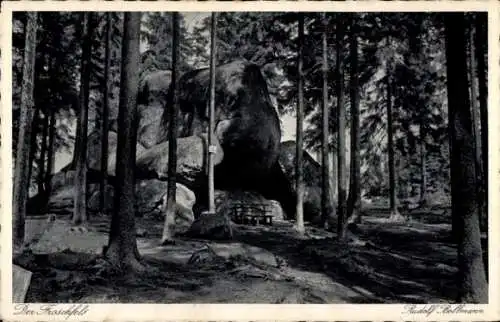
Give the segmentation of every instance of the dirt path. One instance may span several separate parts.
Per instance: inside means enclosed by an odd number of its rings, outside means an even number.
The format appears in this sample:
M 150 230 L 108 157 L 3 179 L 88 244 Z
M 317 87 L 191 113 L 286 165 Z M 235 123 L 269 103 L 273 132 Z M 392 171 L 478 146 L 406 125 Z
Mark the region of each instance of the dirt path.
M 102 247 L 107 244 L 108 220 L 93 220 L 88 232 L 68 232 L 69 222 L 63 219 L 57 220 L 41 233 L 40 222 L 31 221 L 32 230 L 37 237 L 33 245 L 36 260 L 26 260 L 23 266 L 34 271 L 33 279 L 28 295 L 27 301 L 111 303 L 122 302 L 155 303 L 386 303 L 396 302 L 419 303 L 449 301 L 454 296 L 453 277 L 456 270 L 454 261 L 456 252 L 446 241 L 449 225 L 432 225 L 418 222 L 402 225 L 384 223 L 374 217 L 367 217 L 356 233 L 364 242 L 347 246 L 336 243 L 333 233 L 308 227 L 306 237 L 298 236 L 290 222 L 278 222 L 272 227 L 235 225 L 235 237 L 233 242 L 219 242 L 179 238 L 176 245 L 159 246 L 162 223 L 151 220 L 138 220 L 138 228 L 146 230 L 148 235 L 137 239 L 139 251 L 152 271 L 132 280 L 113 277 L 100 276 L 95 267 Z

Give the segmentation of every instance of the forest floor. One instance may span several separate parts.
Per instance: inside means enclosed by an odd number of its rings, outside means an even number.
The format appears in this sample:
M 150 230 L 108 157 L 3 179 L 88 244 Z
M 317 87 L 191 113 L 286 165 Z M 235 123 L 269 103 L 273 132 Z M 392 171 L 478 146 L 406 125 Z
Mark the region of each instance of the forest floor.
M 138 230 L 146 231 L 148 235 L 137 238 L 139 251 L 148 270 L 135 278 L 101 275 L 102 247 L 107 244 L 109 221 L 99 217 L 91 217 L 88 232 L 70 231 L 69 218 L 60 217 L 49 223 L 44 216 L 27 219 L 28 234 L 34 240 L 31 246 L 33 253 L 16 258 L 15 263 L 33 272 L 31 284 L 26 297 L 26 302 L 137 303 L 421 303 L 452 302 L 455 297 L 456 248 L 450 241 L 449 209 L 414 211 L 407 223 L 393 223 L 386 221 L 387 213 L 383 210 L 372 209 L 366 211 L 362 222 L 354 232 L 357 239 L 347 245 L 336 242 L 334 233 L 308 226 L 304 237 L 298 235 L 291 222 L 277 222 L 272 226 L 252 226 L 234 225 L 234 241 L 224 242 L 178 238 L 175 245 L 159 246 L 163 222 L 137 218 Z

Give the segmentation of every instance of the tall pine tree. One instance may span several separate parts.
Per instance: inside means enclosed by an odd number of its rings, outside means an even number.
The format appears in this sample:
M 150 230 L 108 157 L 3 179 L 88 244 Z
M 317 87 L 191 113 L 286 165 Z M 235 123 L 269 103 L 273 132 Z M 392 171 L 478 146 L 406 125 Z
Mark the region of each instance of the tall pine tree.
M 303 129 L 304 107 L 304 95 L 303 91 L 304 81 L 303 65 L 304 37 L 304 13 L 298 13 L 298 61 L 297 65 L 298 71 L 297 70 L 298 78 L 298 96 L 296 118 L 296 161 L 295 165 L 296 185 L 296 192 L 297 196 L 296 205 L 296 228 L 299 233 L 304 233 L 303 200 L 304 194 L 303 161 Z
M 328 21 L 327 14 L 323 12 L 322 17 L 323 26 L 322 35 L 322 75 L 323 79 L 322 94 L 322 142 L 321 140 L 322 148 L 321 158 L 322 174 L 322 193 L 321 197 L 322 219 L 324 227 L 329 228 L 329 221 L 332 214 L 332 207 L 330 199 L 330 181 L 329 170 L 330 160 L 329 137 L 329 124 L 328 83 L 328 44 L 327 40 L 328 32 Z
M 168 151 L 168 189 L 167 193 L 165 222 L 162 237 L 162 244 L 166 244 L 171 243 L 172 239 L 171 229 L 170 225 L 174 223 L 176 207 L 176 181 L 177 159 L 177 120 L 179 113 L 178 99 L 179 91 L 178 81 L 179 73 L 179 14 L 177 11 L 172 14 L 172 57 L 171 61 L 172 63 L 171 86 L 170 84 L 171 91 L 168 98 L 167 109 L 168 107 L 168 140 L 169 144 Z
M 467 77 L 467 64 L 465 30 L 466 23 L 464 13 L 446 13 L 445 18 L 445 27 L 447 74 L 451 167 L 452 213 L 455 235 L 458 246 L 458 263 L 459 301 L 463 303 L 488 303 L 488 291 L 482 255 L 480 230 L 479 229 L 479 206 L 477 188 L 477 180 L 475 168 L 474 138 L 472 129 L 470 101 Z
M 136 157 L 136 129 L 138 82 L 137 66 L 139 66 L 139 36 L 141 16 L 141 12 L 124 12 L 124 30 L 122 44 L 122 56 L 121 79 L 118 121 L 118 131 L 116 159 L 116 179 L 114 201 L 114 211 L 112 215 L 108 246 L 105 255 L 113 265 L 125 271 L 143 271 L 144 267 L 140 261 L 136 240 L 135 215 L 135 182 L 134 173 Z
M 37 35 L 37 12 L 27 12 L 25 35 L 24 60 L 23 66 L 22 89 L 20 124 L 17 145 L 17 155 L 15 163 L 13 207 L 13 249 L 14 253 L 18 253 L 23 250 L 25 225 L 26 203 L 28 198 L 29 180 L 29 165 L 31 161 L 29 158 L 30 153 L 32 116 L 34 104 L 33 92 Z
M 106 187 L 108 179 L 108 143 L 109 121 L 109 109 L 111 88 L 110 88 L 112 80 L 111 77 L 111 54 L 112 32 L 112 13 L 105 13 L 106 19 L 105 34 L 106 36 L 105 45 L 104 78 L 103 83 L 104 83 L 103 96 L 101 130 L 101 161 L 100 165 L 101 175 L 100 182 L 99 207 L 102 214 L 107 213 Z
M 338 127 L 337 132 L 337 153 L 338 197 L 338 224 L 337 231 L 339 240 L 343 240 L 346 236 L 347 229 L 346 184 L 346 170 L 345 165 L 346 161 L 345 152 L 346 142 L 345 137 L 346 121 L 345 116 L 344 93 L 343 53 L 342 55 L 344 31 L 342 22 L 338 20 L 336 27 L 336 70 L 335 68 L 336 82 L 337 108 L 337 123 Z
M 361 219 L 361 176 L 360 143 L 359 126 L 360 122 L 359 107 L 358 69 L 358 42 L 356 28 L 356 20 L 353 16 L 351 22 L 350 47 L 350 92 L 351 114 L 351 137 L 350 182 L 348 204 L 349 221 L 358 223 Z
M 85 224 L 87 220 L 87 140 L 88 118 L 89 95 L 90 83 L 90 71 L 91 45 L 92 13 L 84 12 L 82 24 L 83 32 L 83 37 L 81 63 L 81 76 L 80 83 L 79 112 L 77 128 L 77 135 L 75 145 L 75 165 L 76 169 L 75 176 L 75 180 L 74 211 L 72 220 L 75 225 Z

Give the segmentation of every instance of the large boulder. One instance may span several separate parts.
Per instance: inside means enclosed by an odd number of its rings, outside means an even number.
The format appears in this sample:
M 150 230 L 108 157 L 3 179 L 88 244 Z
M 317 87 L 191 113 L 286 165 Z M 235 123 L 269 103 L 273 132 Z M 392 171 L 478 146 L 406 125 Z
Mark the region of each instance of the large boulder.
M 57 191 L 62 187 L 66 185 L 73 185 L 74 183 L 74 173 L 76 173 L 72 170 L 69 170 L 65 171 L 60 171 L 53 175 L 51 179 L 51 185 L 52 191 Z
M 99 212 L 100 210 L 100 189 L 98 188 L 92 191 L 89 195 L 88 202 L 88 209 L 94 212 Z M 109 184 L 105 186 L 105 193 L 106 199 L 105 210 L 107 213 L 111 213 L 113 209 L 114 203 L 114 190 L 113 186 Z
M 168 192 L 168 182 L 155 179 L 138 180 L 135 186 L 136 215 L 140 217 L 145 217 L 162 218 L 165 214 L 165 209 L 163 209 L 163 204 Z M 175 212 L 175 220 L 174 231 L 177 233 L 184 233 L 190 227 L 194 220 L 193 207 L 196 201 L 194 193 L 185 186 L 181 184 L 177 183 L 175 197 L 176 201 Z M 90 185 L 89 187 L 92 192 L 90 196 L 88 206 L 90 210 L 95 212 L 99 211 L 99 204 L 100 192 L 97 186 L 95 188 Z M 106 188 L 107 208 L 109 212 L 113 210 L 113 203 L 114 189 L 109 184 Z M 68 202 L 72 205 L 73 199 Z
M 215 184 L 218 189 L 228 190 L 239 189 L 260 191 L 267 185 L 267 179 L 278 159 L 281 136 L 279 118 L 271 102 L 266 82 L 258 66 L 243 59 L 217 66 L 216 72 L 215 133 L 224 151 L 224 160 L 216 167 Z M 207 109 L 209 98 L 209 68 L 204 68 L 185 73 L 179 80 L 179 100 L 181 115 L 179 119 L 179 128 L 180 136 L 190 136 L 206 132 L 208 117 Z M 166 141 L 168 118 L 166 113 L 162 119 L 162 134 L 160 141 Z
M 239 190 L 227 191 L 215 190 L 215 204 L 217 213 L 228 217 L 233 218 L 235 207 L 242 205 L 254 207 L 257 209 L 261 209 L 266 211 L 266 215 L 272 216 L 274 220 L 284 220 L 284 212 L 279 202 L 273 200 L 269 200 L 265 198 L 259 193 L 251 191 L 243 191 Z
M 161 133 L 161 121 L 164 109 L 167 103 L 167 97 L 168 91 L 171 81 L 171 70 L 154 70 L 146 72 L 140 81 L 138 96 L 138 114 L 139 116 L 137 134 L 138 140 L 146 149 L 150 148 L 158 143 L 159 136 Z
M 138 142 L 147 149 L 157 144 L 159 130 L 160 132 L 161 119 L 164 109 L 162 105 L 155 104 L 153 105 L 138 105 L 138 112 L 140 117 L 138 123 L 138 127 L 137 132 Z
M 155 105 L 165 106 L 166 104 L 168 92 L 171 81 L 171 70 L 162 70 L 154 69 L 154 70 L 145 72 L 141 78 L 139 83 L 138 100 L 137 99 L 138 104 L 150 106 Z
M 50 195 L 49 201 L 47 207 L 48 213 L 68 214 L 73 212 L 74 196 L 74 185 L 70 184 L 70 185 L 61 186 Z
M 179 138 L 177 142 L 177 176 L 176 181 L 185 185 L 191 188 L 199 188 L 206 176 L 206 168 L 208 151 L 207 150 L 207 136 L 203 134 L 189 137 Z M 168 141 L 154 146 L 140 154 L 136 163 L 136 176 L 139 178 L 153 178 L 163 180 L 168 180 Z M 216 165 L 222 161 L 224 156 L 222 149 L 216 140 L 217 149 L 214 160 Z
M 141 217 L 148 216 L 156 218 L 162 218 L 165 214 L 165 209 L 162 207 L 168 191 L 168 182 L 155 179 L 148 179 L 146 180 L 139 180 L 136 184 L 136 192 L 135 196 L 136 202 L 136 215 Z M 192 225 L 194 219 L 193 207 L 196 201 L 195 194 L 184 185 L 176 183 L 176 214 L 175 219 L 174 232 L 179 233 L 184 233 Z M 65 185 L 61 185 L 54 189 L 49 199 L 47 210 L 50 213 L 70 214 L 73 210 L 74 198 L 74 185 L 71 183 Z M 87 193 L 89 197 L 88 202 L 88 209 L 93 212 L 100 212 L 100 190 L 98 184 L 89 184 Z M 114 188 L 110 185 L 105 186 L 107 212 L 112 212 L 114 203 Z M 32 198 L 33 202 L 29 203 L 29 213 L 37 213 L 36 209 L 40 206 L 35 204 L 35 198 Z M 58 175 L 58 177 L 63 177 L 64 173 Z
M 93 131 L 88 137 L 87 164 L 89 170 L 100 171 L 101 165 L 101 139 L 99 131 Z M 110 131 L 108 133 L 108 175 L 115 176 L 116 159 L 117 141 L 117 133 Z M 136 145 L 136 155 L 140 155 L 146 149 L 138 142 Z

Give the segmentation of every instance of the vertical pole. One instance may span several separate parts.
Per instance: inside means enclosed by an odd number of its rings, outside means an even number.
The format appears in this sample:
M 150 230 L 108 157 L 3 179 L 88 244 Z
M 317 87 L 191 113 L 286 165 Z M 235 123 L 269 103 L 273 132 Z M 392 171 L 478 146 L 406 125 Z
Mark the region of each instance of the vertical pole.
M 216 49 L 216 22 L 217 14 L 213 11 L 211 18 L 211 41 L 210 64 L 210 93 L 209 116 L 209 120 L 208 139 L 209 143 L 208 156 L 208 193 L 209 213 L 215 213 L 214 190 L 214 156 L 216 149 L 213 136 L 214 134 L 215 102 L 215 88 L 216 58 L 217 54 Z
M 112 32 L 112 13 L 108 12 L 106 15 L 106 27 L 105 60 L 104 75 L 105 83 L 103 91 L 103 100 L 101 138 L 101 163 L 100 168 L 101 172 L 100 191 L 100 199 L 99 201 L 101 214 L 107 213 L 106 187 L 108 180 L 108 142 L 109 120 L 108 113 L 109 115 L 109 105 L 110 79 L 111 75 L 110 71 L 111 59 L 110 50 L 111 52 Z
M 392 217 L 397 215 L 396 202 L 395 177 L 394 147 L 393 146 L 393 132 L 392 125 L 393 127 L 392 112 L 392 86 L 390 78 L 390 70 L 388 66 L 387 69 L 386 83 L 387 91 L 387 99 L 386 103 L 387 111 L 387 118 L 388 126 L 387 124 L 388 138 L 388 157 L 389 173 L 390 213 Z
M 329 149 L 328 145 L 329 131 L 329 120 L 328 97 L 328 59 L 327 54 L 328 46 L 327 39 L 328 25 L 326 12 L 322 14 L 323 23 L 322 42 L 322 58 L 323 62 L 322 69 L 323 83 L 322 94 L 323 94 L 322 105 L 322 159 L 321 163 L 322 167 L 322 196 L 321 200 L 322 208 L 322 221 L 325 228 L 328 228 L 328 219 L 330 210 L 329 195 L 330 197 L 329 166 L 330 163 L 329 158 Z
M 337 231 L 339 240 L 343 240 L 346 236 L 347 231 L 346 196 L 346 160 L 345 145 L 346 137 L 345 132 L 346 124 L 344 100 L 344 85 L 343 62 L 343 38 L 344 32 L 342 24 L 343 22 L 337 19 L 336 52 L 337 50 L 336 56 L 337 60 L 336 65 L 337 99 L 338 140 L 338 156 L 337 170 L 338 174 L 338 224 Z
M 298 36 L 299 40 L 298 59 L 298 99 L 296 123 L 296 162 L 295 166 L 297 199 L 296 206 L 296 223 L 297 229 L 300 233 L 304 232 L 303 209 L 303 196 L 304 192 L 303 181 L 303 170 L 302 166 L 303 160 L 303 113 L 304 107 L 303 94 L 303 53 L 304 31 L 304 14 L 299 12 Z

